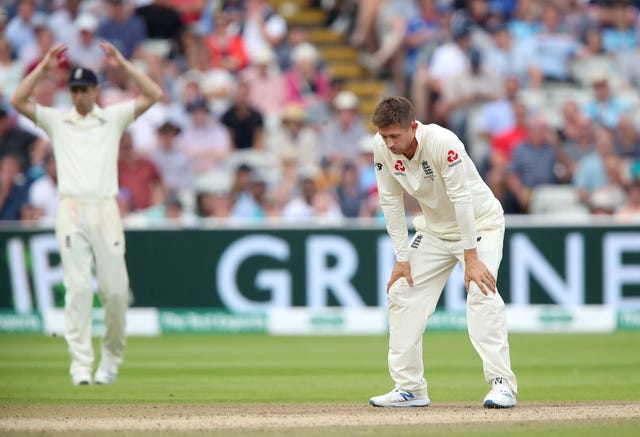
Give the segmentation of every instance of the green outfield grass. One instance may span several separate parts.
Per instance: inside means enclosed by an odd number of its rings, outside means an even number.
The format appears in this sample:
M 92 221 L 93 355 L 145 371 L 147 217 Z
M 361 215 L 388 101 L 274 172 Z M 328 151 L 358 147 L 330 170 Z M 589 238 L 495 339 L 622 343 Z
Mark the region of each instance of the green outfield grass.
M 349 402 L 365 401 L 372 395 L 392 387 L 386 366 L 387 338 L 383 336 L 365 337 L 275 337 L 259 335 L 165 335 L 153 338 L 129 338 L 125 363 L 121 369 L 117 385 L 100 388 L 100 396 L 92 396 L 94 386 L 81 393 L 69 384 L 67 347 L 63 339 L 34 335 L 0 335 L 0 402 L 7 404 L 15 403 L 84 402 L 89 398 L 96 402 L 290 402 L 298 401 Z M 519 377 L 519 400 L 640 400 L 640 332 L 619 332 L 614 334 L 583 335 L 510 335 L 512 366 Z M 482 398 L 487 390 L 479 360 L 464 333 L 429 333 L 425 338 L 425 365 L 431 399 L 435 401 L 468 401 Z
M 392 386 L 386 367 L 387 340 L 386 336 L 342 337 L 276 337 L 261 335 L 165 335 L 153 338 L 129 338 L 125 363 L 122 367 L 116 384 L 107 386 L 72 387 L 68 373 L 68 356 L 64 339 L 39 335 L 0 335 L 0 420 L 3 410 L 17 407 L 98 404 L 175 404 L 284 403 L 356 403 L 365 405 L 370 396 L 388 391 Z M 510 335 L 513 368 L 519 378 L 519 402 L 612 400 L 640 401 L 640 332 L 619 332 L 612 334 L 590 335 Z M 465 333 L 437 333 L 425 336 L 425 365 L 432 404 L 449 402 L 480 403 L 488 389 L 483 377 L 480 362 Z M 550 430 L 561 430 L 560 435 L 599 436 L 605 429 L 613 435 L 635 435 L 640 428 L 640 420 L 600 424 L 579 423 L 506 430 L 484 426 L 478 429 L 440 427 L 444 435 L 549 435 Z M 414 430 L 395 427 L 376 435 L 422 435 Z

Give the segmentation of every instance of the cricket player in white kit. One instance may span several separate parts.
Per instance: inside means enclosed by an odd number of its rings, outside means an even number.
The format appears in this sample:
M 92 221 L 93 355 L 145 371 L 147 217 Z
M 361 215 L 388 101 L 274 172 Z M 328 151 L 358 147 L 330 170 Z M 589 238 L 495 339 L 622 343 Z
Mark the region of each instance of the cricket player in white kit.
M 415 120 L 413 105 L 403 97 L 387 97 L 380 102 L 371 118 L 378 131 L 375 137 L 374 154 L 379 197 L 387 228 L 395 249 L 396 261 L 387 287 L 390 336 L 388 358 L 389 372 L 396 386 L 391 392 L 369 399 L 372 405 L 382 407 L 428 406 L 430 402 L 424 372 L 422 352 L 422 340 L 428 318 L 432 315 L 447 279 L 458 261 L 462 263 L 467 293 L 467 320 L 470 339 L 482 360 L 485 380 L 493 387 L 483 402 L 487 408 L 507 408 L 516 406 L 517 381 L 511 369 L 504 303 L 496 288 L 496 279 L 502 255 L 504 220 L 502 206 L 479 175 L 461 142 L 453 132 L 434 124 L 425 125 Z M 405 191 L 419 202 L 423 214 L 414 219 L 415 235 L 409 245 L 403 197 Z
M 33 121 L 49 135 L 56 159 L 60 202 L 56 223 L 56 235 L 59 243 L 64 275 L 66 337 L 71 357 L 70 374 L 74 385 L 91 385 L 94 360 L 92 344 L 92 264 L 95 263 L 101 300 L 104 308 L 106 331 L 102 342 L 100 363 L 95 373 L 94 381 L 99 384 L 108 384 L 114 381 L 123 358 L 126 340 L 125 331 L 125 319 L 129 296 L 129 281 L 124 257 L 125 249 L 123 226 L 116 200 L 118 189 L 117 162 L 120 138 L 127 126 L 162 97 L 162 89 L 145 74 L 136 68 L 112 45 L 106 42 L 100 42 L 106 61 L 111 66 L 122 69 L 136 84 L 141 94 L 133 100 L 101 108 L 96 103 L 99 91 L 97 75 L 92 71 L 81 67 L 73 68 L 68 83 L 74 107 L 67 113 L 32 102 L 30 97 L 38 81 L 60 62 L 66 48 L 62 43 L 53 47 L 30 74 L 21 83 L 10 100 L 15 109 Z

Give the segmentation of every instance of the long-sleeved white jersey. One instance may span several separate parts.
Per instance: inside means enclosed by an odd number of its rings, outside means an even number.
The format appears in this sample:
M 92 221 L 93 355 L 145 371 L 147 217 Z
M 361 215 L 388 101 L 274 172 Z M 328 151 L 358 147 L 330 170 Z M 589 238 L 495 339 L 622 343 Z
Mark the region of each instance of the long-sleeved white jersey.
M 435 124 L 425 125 L 419 122 L 416 132 L 417 148 L 412 160 L 390 151 L 379 133 L 375 135 L 374 154 L 379 197 L 388 232 L 393 242 L 397 261 L 408 261 L 408 232 L 405 214 L 403 189 L 420 204 L 423 215 L 413 219 L 416 230 L 425 230 L 447 240 L 461 240 L 465 249 L 476 248 L 476 231 L 499 228 L 504 222 L 502 206 L 482 179 L 462 143 L 453 132 Z

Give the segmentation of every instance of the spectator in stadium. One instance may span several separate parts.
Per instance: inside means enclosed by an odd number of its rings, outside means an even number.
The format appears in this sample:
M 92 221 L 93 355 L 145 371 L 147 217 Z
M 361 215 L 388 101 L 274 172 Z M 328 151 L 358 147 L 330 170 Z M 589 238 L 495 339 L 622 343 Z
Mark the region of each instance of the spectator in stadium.
M 227 161 L 232 151 L 232 144 L 228 129 L 223 125 L 210 113 L 207 101 L 201 97 L 188 104 L 189 122 L 184 128 L 179 141 L 180 146 L 190 157 L 194 168 L 197 175 L 212 172 L 228 173 L 229 169 Z
M 43 161 L 46 174 L 39 178 L 32 183 L 29 188 L 29 204 L 34 208 L 35 218 L 43 223 L 50 225 L 54 225 L 58 206 L 57 174 L 55 158 L 53 153 L 50 149 L 46 154 Z
M 52 31 L 48 26 L 46 18 L 39 17 L 32 20 L 32 26 L 35 37 L 31 42 L 23 45 L 18 55 L 19 60 L 23 65 L 27 66 L 27 71 L 31 71 L 40 60 L 54 44 L 54 35 Z
M 135 54 L 140 45 L 147 39 L 146 28 L 144 21 L 140 17 L 133 15 L 132 7 L 128 4 L 127 0 L 107 0 L 107 14 L 100 23 L 97 32 L 98 38 L 106 40 L 113 44 L 123 55 L 127 59 L 131 59 Z
M 614 142 L 616 154 L 622 158 L 628 160 L 634 160 L 640 158 L 640 133 L 631 113 L 623 113 L 620 117 L 614 131 Z
M 285 85 L 284 76 L 277 64 L 274 53 L 271 49 L 266 48 L 263 50 L 259 51 L 251 61 L 249 66 L 240 73 L 240 81 L 246 83 L 249 87 L 249 98 L 250 104 L 258 110 L 265 118 L 265 124 L 270 125 L 277 124 L 285 104 Z
M 178 43 L 180 35 L 185 26 L 179 14 L 173 4 L 171 0 L 152 0 L 147 4 L 140 6 L 135 9 L 135 15 L 139 17 L 144 21 L 147 37 L 152 40 L 161 40 L 173 45 Z
M 378 74 L 383 70 L 390 71 L 396 93 L 404 95 L 406 91 L 405 81 L 404 66 L 406 48 L 405 43 L 405 37 L 409 19 L 419 14 L 416 3 L 412 0 L 386 0 L 379 7 L 376 19 L 376 38 L 378 45 L 374 53 L 362 52 L 357 60 L 372 73 Z
M 627 223 L 631 222 L 638 223 L 640 220 L 640 179 L 636 178 L 626 185 L 626 202 L 621 207 L 616 210 L 614 214 L 617 221 Z
M 19 172 L 24 174 L 29 170 L 31 166 L 39 162 L 33 162 L 32 157 L 35 154 L 40 154 L 40 150 L 44 147 L 44 143 L 38 139 L 35 135 L 21 128 L 16 125 L 15 117 L 9 114 L 4 108 L 0 107 L 0 158 L 9 155 L 13 156 L 18 162 L 18 168 Z
M 519 145 L 525 142 L 528 136 L 528 111 L 526 105 L 520 101 L 515 101 L 513 107 L 513 114 L 514 122 L 513 126 L 497 133 L 492 136 L 486 161 L 482 169 L 481 173 L 494 194 L 505 208 L 507 200 L 507 176 L 510 165 L 513 152 Z
M 574 131 L 564 131 L 569 135 L 562 141 L 559 155 L 559 159 L 562 165 L 562 170 L 566 175 L 565 180 L 572 180 L 576 170 L 579 161 L 584 157 L 592 153 L 595 147 L 595 127 L 593 122 L 585 114 L 580 113 L 576 122 Z
M 446 81 L 468 70 L 469 66 L 468 54 L 471 48 L 471 36 L 472 28 L 470 23 L 464 20 L 460 20 L 450 26 L 452 40 L 437 47 L 434 52 L 428 66 L 420 65 L 414 74 L 411 86 L 411 99 L 415 107 L 417 120 L 424 121 L 428 120 L 446 124 L 446 120 L 434 118 L 434 106 L 440 97 Z
M 214 16 L 215 23 L 212 32 L 204 37 L 204 42 L 210 52 L 211 64 L 212 67 L 225 69 L 233 73 L 237 73 L 242 70 L 248 65 L 249 61 L 242 36 L 236 33 L 236 30 L 232 28 L 232 22 L 230 14 L 224 11 L 219 11 Z
M 340 180 L 336 188 L 336 194 L 338 199 L 341 212 L 344 217 L 351 218 L 358 218 L 363 207 L 366 197 L 366 193 L 362 190 L 357 167 L 351 163 L 344 163 Z
M 131 193 L 134 211 L 143 210 L 162 204 L 164 200 L 164 189 L 161 177 L 156 167 L 152 161 L 136 152 L 130 134 L 126 131 L 121 138 L 118 159 L 118 180 L 120 188 L 125 188 Z
M 555 172 L 558 161 L 557 150 L 557 137 L 543 116 L 536 114 L 528 122 L 528 137 L 526 141 L 516 147 L 513 151 L 510 165 L 507 171 L 506 181 L 509 192 L 506 196 L 504 207 L 505 213 L 526 213 L 529 208 L 531 192 L 537 185 L 559 183 Z
M 237 85 L 234 103 L 231 106 L 221 117 L 220 121 L 228 128 L 231 136 L 232 149 L 235 151 L 242 150 L 260 151 L 264 149 L 264 122 L 262 114 L 255 108 L 251 105 L 249 84 L 241 81 Z
M 10 154 L 5 154 L 0 159 L 0 221 L 16 221 L 21 219 L 24 206 L 28 204 L 28 183 L 20 168 L 20 157 Z
M 631 109 L 630 103 L 622 96 L 620 96 L 613 92 L 610 87 L 610 79 L 605 71 L 596 71 L 592 73 L 591 83 L 593 91 L 593 97 L 584 105 L 583 110 L 591 119 L 595 123 L 610 129 L 614 129 L 618 122 L 621 115 Z
M 532 86 L 540 86 L 546 82 L 560 82 L 569 83 L 574 81 L 571 69 L 571 64 L 575 58 L 579 56 L 582 49 L 580 42 L 571 34 L 567 30 L 557 5 L 550 2 L 542 5 L 542 26 L 535 36 L 533 42 L 533 53 L 534 67 L 532 67 Z
M 507 23 L 498 23 L 488 29 L 492 37 L 491 43 L 481 49 L 485 61 L 485 65 L 501 77 L 515 77 L 523 87 L 527 87 L 532 81 L 530 68 L 534 61 L 532 54 L 533 46 L 528 40 L 521 41 L 513 37 L 508 28 Z
M 286 36 L 287 32 L 287 23 L 285 19 L 273 9 L 267 0 L 246 0 L 246 11 L 243 22 L 241 25 L 241 33 L 249 59 L 253 59 L 259 52 L 265 48 L 275 50 L 282 42 Z
M 53 0 L 53 9 L 48 19 L 49 28 L 53 31 L 57 42 L 62 42 L 69 46 L 72 41 L 76 40 L 78 31 L 75 25 L 76 20 L 82 12 L 80 7 L 84 0 Z
M 329 75 L 321 65 L 321 59 L 317 48 L 313 45 L 309 43 L 302 43 L 295 47 L 291 54 L 293 65 L 285 73 L 286 103 L 298 103 L 302 104 L 307 112 L 308 116 L 316 121 L 326 118 L 328 110 L 329 87 L 330 83 Z
M 289 166 L 288 162 L 291 161 L 301 174 L 315 176 L 319 170 L 321 150 L 319 135 L 317 130 L 307 124 L 305 117 L 304 109 L 300 104 L 292 103 L 285 106 L 281 118 L 281 124 L 268 132 L 266 142 L 267 150 L 274 154 L 282 164 L 283 169 L 280 173 L 284 173 L 284 168 Z
M 405 82 L 408 88 L 415 71 L 419 65 L 427 65 L 436 47 L 446 39 L 446 29 L 443 14 L 441 14 L 441 6 L 439 6 L 437 0 L 419 0 L 418 2 L 420 13 L 408 18 L 407 30 L 404 40 L 406 51 L 405 55 L 404 68 Z
M 10 44 L 6 38 L 0 33 L 0 92 L 6 95 L 11 95 L 19 83 L 24 73 L 25 67 L 21 62 L 13 58 Z
M 473 47 L 469 52 L 469 68 L 463 70 L 443 83 L 442 96 L 436 104 L 434 114 L 436 119 L 447 120 L 446 126 L 456 134 L 461 141 L 466 145 L 468 153 L 475 159 L 475 151 L 472 147 L 473 143 L 468 135 L 468 126 L 470 114 L 474 111 L 480 110 L 483 104 L 497 100 L 502 94 L 500 78 L 483 64 L 481 52 Z
M 100 71 L 102 68 L 103 53 L 95 36 L 98 26 L 98 19 L 90 13 L 83 13 L 76 19 L 74 24 L 77 29 L 77 36 L 69 42 L 69 47 L 66 54 L 71 64 L 76 65 L 85 65 L 95 71 Z
M 152 151 L 150 157 L 158 170 L 164 186 L 167 191 L 176 193 L 186 190 L 192 190 L 194 186 L 194 178 L 193 163 L 189 156 L 179 145 L 178 137 L 181 132 L 181 127 L 174 121 L 168 119 L 157 128 L 157 139 L 158 147 Z
M 578 196 L 582 202 L 589 203 L 590 196 L 599 188 L 612 184 L 618 183 L 620 179 L 620 158 L 615 155 L 615 151 L 612 134 L 606 128 L 598 127 L 595 133 L 595 150 L 584 156 L 578 161 L 572 181 L 578 192 Z
M 323 157 L 328 158 L 332 165 L 336 165 L 341 166 L 347 163 L 354 163 L 358 156 L 360 143 L 364 137 L 370 135 L 359 109 L 359 99 L 353 92 L 345 90 L 339 93 L 333 100 L 332 104 L 334 111 L 334 115 L 330 118 L 326 124 L 322 125 L 320 132 L 320 139 L 323 149 Z
M 36 10 L 36 6 L 34 0 L 19 0 L 17 13 L 8 23 L 4 31 L 4 35 L 10 43 L 14 54 L 20 58 L 23 48 L 35 42 L 36 38 L 34 24 L 40 22 L 46 19 L 44 15 Z

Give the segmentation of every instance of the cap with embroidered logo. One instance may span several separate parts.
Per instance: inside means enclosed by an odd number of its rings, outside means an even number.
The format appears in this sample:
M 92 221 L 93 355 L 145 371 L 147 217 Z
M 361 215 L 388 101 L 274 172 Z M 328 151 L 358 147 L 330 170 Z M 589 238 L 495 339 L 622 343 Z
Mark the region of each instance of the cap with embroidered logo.
M 72 70 L 68 80 L 68 87 L 81 86 L 94 86 L 98 84 L 98 80 L 96 75 L 91 69 L 81 67 L 77 67 Z

